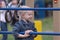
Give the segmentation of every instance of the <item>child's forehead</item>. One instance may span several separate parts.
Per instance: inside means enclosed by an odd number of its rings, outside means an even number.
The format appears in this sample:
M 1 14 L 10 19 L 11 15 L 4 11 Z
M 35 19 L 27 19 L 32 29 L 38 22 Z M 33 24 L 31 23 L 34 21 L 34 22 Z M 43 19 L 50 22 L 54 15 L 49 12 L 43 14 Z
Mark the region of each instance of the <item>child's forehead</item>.
M 32 11 L 27 10 L 25 11 L 21 11 L 24 12 L 34 12 Z
M 33 14 L 33 11 L 20 11 L 19 13 L 23 15 L 26 14 Z
M 30 13 L 34 11 L 30 10 L 20 10 L 20 12 L 30 12 Z M 28 6 L 20 6 L 20 8 L 31 8 Z

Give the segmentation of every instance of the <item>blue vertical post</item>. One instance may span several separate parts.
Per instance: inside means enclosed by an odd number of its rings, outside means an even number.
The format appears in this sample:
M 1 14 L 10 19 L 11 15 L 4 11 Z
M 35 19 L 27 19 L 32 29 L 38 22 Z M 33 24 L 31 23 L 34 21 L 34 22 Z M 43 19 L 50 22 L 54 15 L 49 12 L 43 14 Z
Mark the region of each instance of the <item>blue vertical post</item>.
M 45 0 L 40 0 L 39 5 L 40 8 L 44 8 L 45 6 Z M 40 18 L 45 18 L 45 11 L 39 11 Z
M 40 8 L 44 8 L 45 6 L 45 0 L 39 0 L 35 1 L 35 6 L 38 6 Z M 45 18 L 45 11 L 37 11 L 37 16 L 35 16 L 39 19 L 41 19 Z

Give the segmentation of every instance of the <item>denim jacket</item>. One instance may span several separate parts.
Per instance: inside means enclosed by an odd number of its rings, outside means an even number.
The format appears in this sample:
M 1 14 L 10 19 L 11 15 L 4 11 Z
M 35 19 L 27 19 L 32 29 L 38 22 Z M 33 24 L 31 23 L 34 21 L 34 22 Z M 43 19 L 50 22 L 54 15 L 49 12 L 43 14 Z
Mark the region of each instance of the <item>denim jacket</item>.
M 22 20 L 18 22 L 14 25 L 13 31 L 15 39 L 16 40 L 34 40 L 34 37 L 32 35 L 26 38 L 18 38 L 18 34 L 21 32 L 25 32 L 27 30 L 34 30 L 32 31 L 36 32 L 36 28 L 34 27 L 34 23 L 30 22 L 27 23 Z

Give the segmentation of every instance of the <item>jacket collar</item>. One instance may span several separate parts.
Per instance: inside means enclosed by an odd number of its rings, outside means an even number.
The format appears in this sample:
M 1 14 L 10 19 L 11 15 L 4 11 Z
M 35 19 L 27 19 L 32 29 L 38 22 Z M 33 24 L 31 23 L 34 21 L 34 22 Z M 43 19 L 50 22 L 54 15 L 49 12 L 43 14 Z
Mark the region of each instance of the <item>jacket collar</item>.
M 31 22 L 27 21 L 27 23 L 23 20 L 20 21 L 24 24 L 29 24 Z

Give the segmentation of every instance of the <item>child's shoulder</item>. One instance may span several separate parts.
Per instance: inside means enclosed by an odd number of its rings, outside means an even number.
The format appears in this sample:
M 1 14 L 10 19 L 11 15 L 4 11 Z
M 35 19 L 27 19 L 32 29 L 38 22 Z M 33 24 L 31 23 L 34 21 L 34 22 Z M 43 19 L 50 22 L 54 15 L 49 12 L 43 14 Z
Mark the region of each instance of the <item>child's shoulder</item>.
M 23 26 L 22 22 L 20 21 L 16 22 L 14 25 L 15 27 L 19 27 Z
M 23 22 L 19 21 L 17 22 L 15 23 L 17 24 L 21 24 Z

